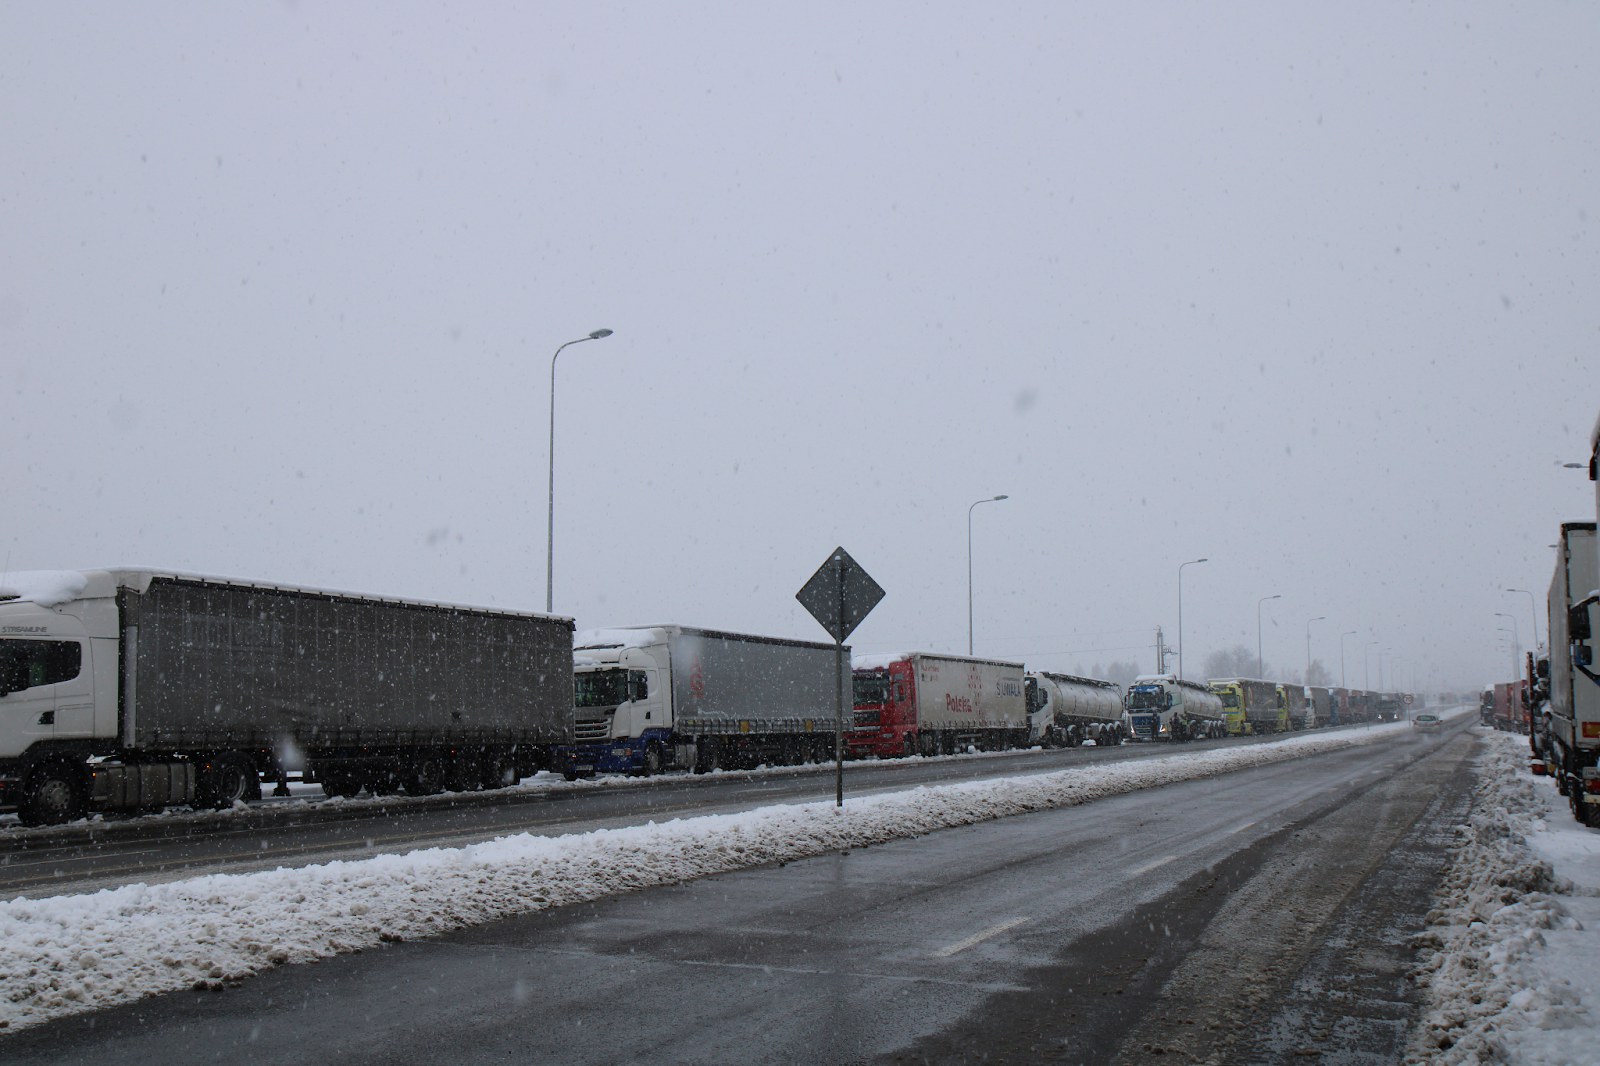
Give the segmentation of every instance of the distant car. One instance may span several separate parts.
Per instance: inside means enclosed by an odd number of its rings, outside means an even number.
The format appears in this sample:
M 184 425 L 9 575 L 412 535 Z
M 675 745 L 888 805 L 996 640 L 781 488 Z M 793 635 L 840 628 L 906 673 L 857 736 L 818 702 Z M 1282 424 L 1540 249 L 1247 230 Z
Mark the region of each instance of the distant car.
M 1428 713 L 1420 713 L 1413 716 L 1412 722 L 1415 732 L 1438 733 L 1441 728 L 1441 720 L 1437 715 Z

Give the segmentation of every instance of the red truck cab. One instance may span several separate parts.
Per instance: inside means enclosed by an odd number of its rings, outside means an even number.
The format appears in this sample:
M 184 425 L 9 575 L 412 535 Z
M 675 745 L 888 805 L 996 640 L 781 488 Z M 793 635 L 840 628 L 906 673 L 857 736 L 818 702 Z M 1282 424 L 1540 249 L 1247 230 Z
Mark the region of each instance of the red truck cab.
M 853 725 L 844 735 L 850 757 L 899 757 L 914 754 L 917 726 L 914 671 L 910 660 L 903 658 L 857 666 L 853 669 L 854 713 Z

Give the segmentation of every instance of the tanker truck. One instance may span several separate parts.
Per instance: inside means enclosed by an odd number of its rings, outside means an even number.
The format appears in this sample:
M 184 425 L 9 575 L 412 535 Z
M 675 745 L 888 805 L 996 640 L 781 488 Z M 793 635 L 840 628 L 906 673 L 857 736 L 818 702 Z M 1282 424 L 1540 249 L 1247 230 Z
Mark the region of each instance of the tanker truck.
M 1179 679 L 1173 674 L 1140 675 L 1129 688 L 1125 698 L 1126 720 L 1130 737 L 1138 741 L 1208 739 L 1223 738 L 1228 733 L 1222 699 L 1204 685 Z
M 1025 674 L 1025 696 L 1030 725 L 1029 741 L 1047 747 L 1076 747 L 1089 740 L 1100 746 L 1121 744 L 1126 735 L 1121 691 L 1114 682 L 1040 671 Z

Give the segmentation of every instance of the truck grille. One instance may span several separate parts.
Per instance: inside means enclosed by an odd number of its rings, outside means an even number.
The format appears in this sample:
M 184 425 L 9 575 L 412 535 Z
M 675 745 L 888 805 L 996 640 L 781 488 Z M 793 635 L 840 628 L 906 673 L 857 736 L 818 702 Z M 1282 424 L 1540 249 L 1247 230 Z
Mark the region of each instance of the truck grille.
M 1135 714 L 1130 716 L 1132 731 L 1138 735 L 1153 736 L 1156 731 L 1156 716 Z
M 574 739 L 579 741 L 607 739 L 610 735 L 612 722 L 610 716 L 598 718 L 576 718 L 574 725 Z

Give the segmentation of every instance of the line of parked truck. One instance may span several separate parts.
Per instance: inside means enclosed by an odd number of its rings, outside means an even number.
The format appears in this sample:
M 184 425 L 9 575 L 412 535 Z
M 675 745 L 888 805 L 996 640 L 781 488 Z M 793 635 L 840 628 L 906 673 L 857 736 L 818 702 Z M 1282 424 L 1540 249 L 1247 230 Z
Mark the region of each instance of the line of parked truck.
M 333 794 L 432 793 L 502 787 L 543 768 L 576 776 L 799 764 L 833 758 L 838 743 L 848 757 L 934 755 L 969 750 L 1214 738 L 1400 717 L 1401 696 L 1232 677 L 1203 685 L 1165 674 L 1140 677 L 1124 692 L 1110 681 L 1028 669 L 1023 663 L 918 652 L 851 659 L 848 647 L 669 625 L 626 627 L 577 633 L 571 618 L 143 570 L 25 573 L 0 578 L 0 800 L 30 825 L 67 821 L 93 810 L 150 810 L 177 805 L 224 807 L 260 797 L 263 778 L 285 795 L 291 772 Z M 834 708 L 851 707 L 842 730 Z

